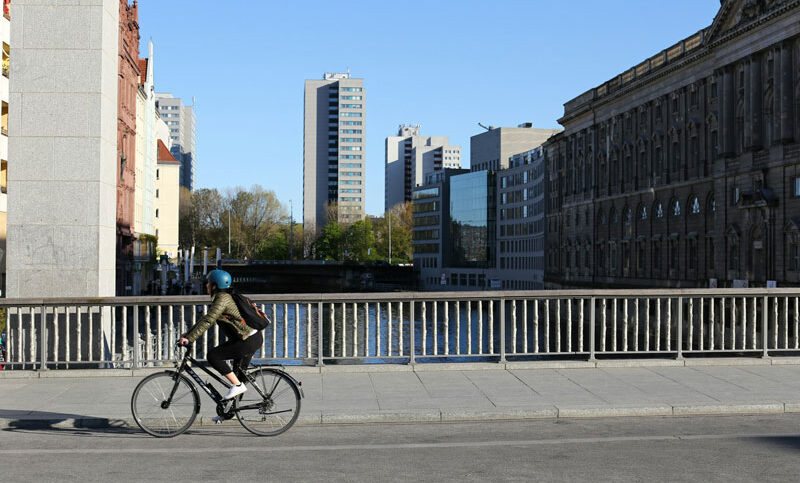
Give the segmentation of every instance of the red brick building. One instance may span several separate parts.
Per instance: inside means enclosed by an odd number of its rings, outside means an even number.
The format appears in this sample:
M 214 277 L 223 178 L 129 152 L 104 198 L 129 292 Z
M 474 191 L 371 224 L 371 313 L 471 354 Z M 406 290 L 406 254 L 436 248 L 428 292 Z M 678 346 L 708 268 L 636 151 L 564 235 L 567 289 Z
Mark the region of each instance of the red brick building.
M 129 5 L 127 0 L 120 0 L 119 27 L 118 123 L 117 210 L 117 280 L 116 294 L 123 295 L 130 293 L 133 252 L 133 241 L 136 235 L 133 231 L 135 198 L 135 147 L 136 125 L 136 96 L 141 73 L 138 61 L 139 45 L 138 7 L 136 1 Z

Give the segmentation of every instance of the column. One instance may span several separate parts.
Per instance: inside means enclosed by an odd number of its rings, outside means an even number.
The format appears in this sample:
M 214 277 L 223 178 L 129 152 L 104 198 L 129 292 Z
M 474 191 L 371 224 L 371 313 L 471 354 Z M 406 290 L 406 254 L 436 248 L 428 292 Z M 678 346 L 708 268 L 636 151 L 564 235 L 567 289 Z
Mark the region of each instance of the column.
M 10 78 L 9 159 L 14 160 L 14 169 L 8 169 L 8 248 L 7 285 L 9 297 L 90 297 L 114 295 L 115 262 L 116 155 L 119 0 L 87 0 L 79 3 L 54 0 L 15 0 L 12 34 L 14 56 Z
M 793 61 L 791 41 L 785 41 L 782 46 L 781 53 L 780 73 L 781 95 L 780 93 L 781 104 L 780 109 L 781 135 L 780 139 L 784 142 L 789 142 L 793 140 L 794 136 L 793 114 L 794 102 L 794 92 L 792 84 L 793 76 Z
M 751 124 L 750 148 L 755 151 L 763 148 L 763 111 L 762 104 L 763 94 L 761 70 L 761 54 L 756 53 L 751 57 L 750 68 L 750 84 L 749 88 L 750 102 Z
M 731 66 L 725 66 L 723 75 L 721 103 L 722 117 L 720 125 L 721 153 L 722 157 L 728 157 L 734 155 L 734 136 L 735 98 L 733 84 L 733 74 Z

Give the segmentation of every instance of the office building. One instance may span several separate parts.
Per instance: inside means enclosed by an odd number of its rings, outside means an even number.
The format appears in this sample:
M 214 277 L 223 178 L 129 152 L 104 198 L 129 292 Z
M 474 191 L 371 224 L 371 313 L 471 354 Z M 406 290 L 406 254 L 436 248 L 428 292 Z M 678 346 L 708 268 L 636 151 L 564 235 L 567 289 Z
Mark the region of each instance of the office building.
M 325 73 L 322 80 L 306 80 L 304 95 L 303 195 L 303 218 L 306 229 L 320 230 L 327 222 L 328 213 L 335 211 L 338 222 L 348 223 L 363 219 L 365 215 L 365 176 L 366 164 L 365 147 L 366 125 L 366 92 L 363 86 L 363 79 L 351 77 L 349 73 Z
M 397 204 L 412 201 L 412 189 L 423 184 L 424 176 L 429 173 L 446 169 L 461 169 L 461 146 L 450 146 L 447 136 L 420 136 L 420 126 L 400 125 L 397 136 L 386 137 L 385 145 L 385 212 Z
M 528 151 L 541 145 L 553 135 L 561 131 L 560 129 L 536 129 L 529 123 L 525 123 L 517 127 L 502 127 L 496 128 L 491 126 L 484 132 L 470 137 L 470 167 L 471 171 L 492 170 L 496 171 L 508 168 L 509 158 L 513 155 Z
M 491 171 L 468 172 L 464 170 L 448 170 L 430 174 L 427 182 L 413 191 L 412 195 L 414 206 L 414 252 L 415 266 L 419 267 L 421 285 L 424 289 L 441 290 L 477 290 L 496 285 L 490 282 L 496 279 L 496 236 L 497 194 L 496 174 Z
M 712 24 L 564 104 L 563 133 L 547 143 L 549 177 L 546 287 L 728 287 L 797 285 L 800 281 L 800 101 L 800 1 L 743 1 L 723 0 Z
M 541 146 L 532 150 L 512 156 L 509 161 L 509 168 L 497 172 L 498 184 L 498 267 L 497 275 L 504 290 L 520 289 L 524 290 L 543 289 L 545 258 L 545 229 L 546 187 L 545 151 Z
M 181 98 L 177 98 L 168 93 L 156 93 L 156 107 L 162 119 L 169 126 L 171 146 L 170 151 L 175 159 L 181 162 L 181 186 L 190 190 L 194 190 L 197 159 L 196 126 L 196 114 L 193 100 L 192 105 L 184 105 Z

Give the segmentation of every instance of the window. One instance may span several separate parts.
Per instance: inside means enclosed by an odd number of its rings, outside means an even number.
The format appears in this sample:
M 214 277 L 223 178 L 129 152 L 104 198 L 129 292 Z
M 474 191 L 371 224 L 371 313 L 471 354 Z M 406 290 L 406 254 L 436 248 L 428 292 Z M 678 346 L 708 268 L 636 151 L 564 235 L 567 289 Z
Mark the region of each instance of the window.
M 735 242 L 731 242 L 730 247 L 729 259 L 730 269 L 737 271 L 739 270 L 739 255 L 738 244 Z
M 360 112 L 344 112 L 340 114 L 343 117 L 362 117 L 362 113 Z
M 796 242 L 790 245 L 790 250 L 791 270 L 796 271 L 800 271 L 800 244 Z
M 795 177 L 794 180 L 794 188 L 793 195 L 796 197 L 800 197 L 800 177 Z
M 645 205 L 642 205 L 641 208 L 641 216 L 640 214 L 641 220 L 646 220 L 647 218 L 647 210 Z
M 159 179 L 160 170 L 158 168 L 156 171 L 156 180 L 160 180 Z
M 738 204 L 740 197 L 740 191 L 739 187 L 734 187 L 733 190 L 732 197 L 732 201 L 733 205 L 734 205 Z
M 660 241 L 653 241 L 652 246 L 653 270 L 661 270 L 661 250 Z
M 155 192 L 155 197 L 158 198 L 159 198 L 159 189 L 156 189 Z
M 701 211 L 699 201 L 697 197 L 696 196 L 692 198 L 691 203 L 691 213 L 694 214 L 700 214 Z
M 697 239 L 687 239 L 688 263 L 688 268 L 691 270 L 695 270 L 697 267 L 698 258 L 697 245 Z
M 340 90 L 343 92 L 362 92 L 363 89 L 360 87 L 342 87 Z
M 678 200 L 674 200 L 672 206 L 672 212 L 673 216 L 679 216 L 681 212 L 680 205 Z
M 669 253 L 670 261 L 670 270 L 678 270 L 679 266 L 679 244 L 677 238 L 672 238 L 669 243 L 670 255 Z
M 158 218 L 159 216 L 159 209 L 156 209 L 155 212 L 155 217 Z
M 660 202 L 656 204 L 655 213 L 656 211 L 656 218 L 659 219 L 663 218 L 663 207 L 661 203 Z

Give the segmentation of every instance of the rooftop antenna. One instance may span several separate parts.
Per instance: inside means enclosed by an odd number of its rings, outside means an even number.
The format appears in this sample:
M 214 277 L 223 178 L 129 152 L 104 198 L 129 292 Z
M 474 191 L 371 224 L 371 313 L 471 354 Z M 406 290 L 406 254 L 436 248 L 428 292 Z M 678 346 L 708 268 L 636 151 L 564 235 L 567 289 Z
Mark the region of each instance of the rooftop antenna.
M 478 121 L 478 125 L 488 131 L 490 131 L 494 129 L 494 127 L 490 125 L 488 127 L 479 122 Z

